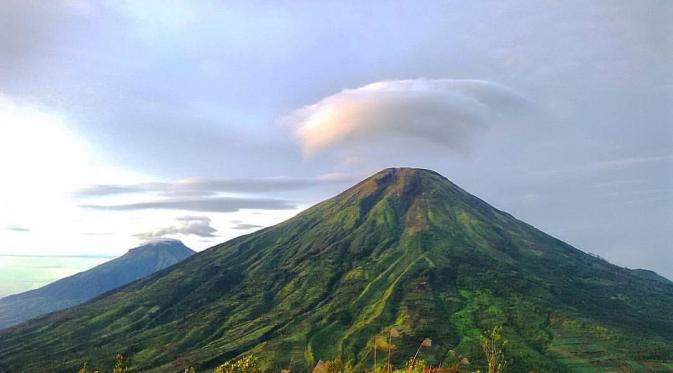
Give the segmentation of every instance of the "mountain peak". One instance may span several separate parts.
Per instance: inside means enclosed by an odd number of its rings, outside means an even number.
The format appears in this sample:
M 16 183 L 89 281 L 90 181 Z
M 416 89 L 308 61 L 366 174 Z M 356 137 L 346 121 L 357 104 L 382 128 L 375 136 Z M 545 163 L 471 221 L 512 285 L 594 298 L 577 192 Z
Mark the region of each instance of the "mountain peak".
M 448 181 L 445 177 L 434 171 L 428 169 L 405 167 L 398 167 L 394 168 L 387 168 L 380 171 L 364 181 L 372 179 L 378 182 L 385 183 L 389 185 L 400 185 L 409 180 L 440 179 Z
M 340 224 L 346 224 L 351 227 L 369 221 L 384 222 L 388 229 L 399 230 L 411 234 L 434 227 L 439 227 L 446 222 L 433 221 L 432 216 L 444 216 L 452 210 L 451 214 L 461 211 L 478 211 L 489 216 L 503 214 L 478 198 L 471 195 L 435 171 L 419 168 L 402 167 L 398 168 L 386 168 L 369 177 L 332 199 L 319 204 L 303 213 L 298 215 L 296 221 L 309 216 L 330 221 L 340 220 Z
M 438 176 L 443 178 L 445 177 L 435 171 L 428 169 L 423 168 L 407 167 L 389 167 L 382 170 L 374 175 L 383 174 L 398 174 L 411 175 L 417 177 L 421 177 Z
M 168 252 L 192 254 L 195 252 L 189 248 L 185 245 L 180 240 L 167 238 L 160 238 L 162 239 L 153 240 L 145 243 L 137 247 L 128 250 L 126 255 L 133 254 L 138 254 L 142 252 Z
M 365 198 L 369 195 L 382 193 L 386 195 L 399 195 L 408 198 L 412 198 L 416 195 L 436 188 L 453 189 L 460 189 L 443 176 L 434 171 L 426 169 L 405 167 L 387 168 L 380 171 L 369 177 L 345 192 L 344 195 L 354 195 L 361 198 Z

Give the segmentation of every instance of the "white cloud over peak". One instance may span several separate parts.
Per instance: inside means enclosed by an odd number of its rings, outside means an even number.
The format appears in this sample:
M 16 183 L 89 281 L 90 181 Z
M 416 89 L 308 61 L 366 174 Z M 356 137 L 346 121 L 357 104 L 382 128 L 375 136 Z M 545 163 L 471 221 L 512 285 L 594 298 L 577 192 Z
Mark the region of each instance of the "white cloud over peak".
M 475 130 L 488 127 L 498 120 L 503 120 L 523 110 L 527 105 L 527 100 L 513 90 L 497 83 L 481 80 L 437 79 L 415 79 L 380 81 L 354 89 L 347 89 L 325 98 L 314 104 L 300 108 L 284 119 L 293 128 L 306 155 L 311 155 L 338 144 L 354 143 L 400 137 L 411 138 L 460 151 L 468 145 L 470 137 Z
M 194 235 L 200 237 L 215 237 L 216 229 L 211 226 L 211 218 L 200 216 L 184 216 L 176 218 L 181 224 L 164 227 L 147 232 L 136 234 L 135 236 L 143 240 L 153 240 L 159 238 L 165 238 L 166 236 L 177 235 Z

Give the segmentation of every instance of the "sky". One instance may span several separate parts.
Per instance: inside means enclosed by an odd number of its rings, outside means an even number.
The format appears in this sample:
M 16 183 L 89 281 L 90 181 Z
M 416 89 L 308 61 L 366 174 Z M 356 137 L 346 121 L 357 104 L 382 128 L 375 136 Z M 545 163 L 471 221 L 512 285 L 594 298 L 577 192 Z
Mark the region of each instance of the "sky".
M 0 8 L 0 256 L 114 256 L 151 239 L 178 238 L 197 251 L 282 221 L 385 167 L 408 166 L 433 169 L 489 203 L 573 245 L 622 266 L 651 269 L 673 279 L 673 248 L 668 237 L 673 228 L 673 37 L 673 3 L 669 1 L 371 1 L 367 2 L 261 1 L 164 1 L 4 0 Z M 75 273 L 82 265 L 64 265 Z
M 91 257 L 81 256 L 6 256 L 0 255 L 0 298 L 8 295 L 17 293 L 32 289 L 38 288 L 54 281 L 103 263 L 113 258 L 102 256 Z

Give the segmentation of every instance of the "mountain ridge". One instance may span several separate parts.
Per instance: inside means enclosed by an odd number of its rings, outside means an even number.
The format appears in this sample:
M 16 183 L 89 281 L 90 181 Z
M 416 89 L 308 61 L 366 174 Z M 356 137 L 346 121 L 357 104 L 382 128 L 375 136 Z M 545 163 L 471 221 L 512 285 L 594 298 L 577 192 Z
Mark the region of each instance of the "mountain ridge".
M 85 304 L 0 333 L 0 371 L 38 372 L 45 367 L 64 372 L 78 368 L 84 358 L 102 368 L 113 353 L 124 352 L 135 370 L 153 372 L 180 371 L 192 364 L 202 371 L 241 354 L 254 353 L 266 369 L 305 371 L 317 361 L 339 357 L 362 368 L 374 337 L 394 327 L 400 331 L 393 363 L 398 365 L 417 348 L 420 339 L 431 337 L 434 345 L 421 356 L 431 364 L 448 363 L 450 349 L 470 357 L 474 364 L 480 364 L 479 334 L 494 326 L 503 325 L 508 339 L 513 372 L 595 370 L 666 371 L 673 360 L 673 285 L 645 278 L 583 252 L 487 204 L 433 171 L 402 168 L 385 170 L 279 224 L 214 246 L 172 267 Z M 39 330 L 47 330 L 37 338 L 30 338 Z
M 144 244 L 127 251 L 124 255 L 89 269 L 53 282 L 42 287 L 17 294 L 10 295 L 0 299 L 0 329 L 7 328 L 32 318 L 73 306 L 89 300 L 141 278 L 170 266 L 192 255 L 193 251 L 177 240 L 163 240 Z

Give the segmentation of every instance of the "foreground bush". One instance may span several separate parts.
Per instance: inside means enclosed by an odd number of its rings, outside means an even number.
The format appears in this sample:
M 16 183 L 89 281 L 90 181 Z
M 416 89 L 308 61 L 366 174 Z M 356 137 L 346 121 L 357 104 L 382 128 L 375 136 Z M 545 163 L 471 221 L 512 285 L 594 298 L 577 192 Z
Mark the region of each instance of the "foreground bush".
M 393 348 L 392 339 L 400 334 L 394 329 L 390 329 L 387 340 L 375 337 L 372 350 L 373 364 L 371 369 L 363 367 L 365 373 L 481 373 L 481 370 L 469 370 L 470 362 L 468 358 L 458 354 L 451 350 L 449 354 L 455 362 L 445 366 L 430 366 L 424 360 L 419 358 L 423 349 L 432 347 L 432 340 L 426 338 L 421 341 L 415 353 L 405 364 L 403 369 L 395 369 L 390 362 Z M 505 348 L 508 342 L 502 337 L 502 327 L 496 327 L 482 337 L 481 344 L 487 364 L 486 373 L 506 373 L 507 361 L 505 357 Z M 247 355 L 236 360 L 230 360 L 216 367 L 213 373 L 262 373 L 253 355 Z M 311 373 L 356 373 L 355 369 L 350 361 L 345 362 L 338 358 L 333 360 L 319 361 L 313 369 Z M 124 355 L 116 354 L 114 366 L 111 373 L 131 373 L 126 366 Z M 98 370 L 88 370 L 86 362 L 76 373 L 102 373 Z M 378 365 L 376 356 L 379 349 L 385 353 L 382 363 Z M 195 368 L 191 367 L 184 370 L 184 373 L 196 373 Z M 288 370 L 281 370 L 281 373 L 292 373 Z
M 117 354 L 115 357 L 114 365 L 111 373 L 130 373 L 126 365 L 124 356 L 121 354 Z M 86 361 L 81 368 L 76 373 L 102 373 L 98 370 L 88 370 L 87 366 L 89 365 Z
M 227 362 L 219 366 L 215 369 L 213 373 L 261 373 L 261 371 L 257 365 L 256 361 L 252 355 L 248 355 L 238 360 Z

